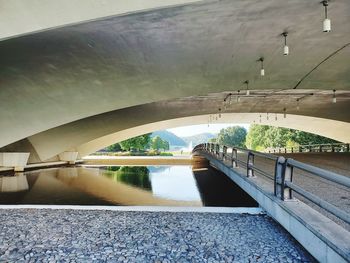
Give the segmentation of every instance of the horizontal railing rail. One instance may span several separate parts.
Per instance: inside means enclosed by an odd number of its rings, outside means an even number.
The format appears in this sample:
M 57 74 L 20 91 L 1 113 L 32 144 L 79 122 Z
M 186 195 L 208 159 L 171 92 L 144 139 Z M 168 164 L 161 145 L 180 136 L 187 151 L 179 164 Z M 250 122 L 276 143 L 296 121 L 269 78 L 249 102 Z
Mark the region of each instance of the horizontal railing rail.
M 298 169 L 318 177 L 350 189 L 350 178 L 327 170 L 297 161 L 293 159 L 266 153 L 258 152 L 253 150 L 237 147 L 233 147 L 211 143 L 197 145 L 193 150 L 193 152 L 200 151 L 204 151 L 225 162 L 229 162 L 232 168 L 238 168 L 242 167 L 246 169 L 246 177 L 254 177 L 256 172 L 274 181 L 274 195 L 284 201 L 293 200 L 293 192 L 297 193 L 316 205 L 347 223 L 350 224 L 350 215 L 334 205 L 309 192 L 300 186 L 293 183 L 293 173 L 295 169 Z M 274 171 L 271 175 L 271 171 L 266 171 L 256 165 L 255 161 L 255 157 L 259 157 L 266 160 L 274 161 Z M 237 154 L 239 153 L 244 153 L 245 160 Z
M 312 152 L 350 152 L 350 144 L 348 143 L 330 143 L 328 144 L 318 144 L 302 145 L 291 147 L 286 147 L 268 148 L 267 151 L 269 153 L 291 153 Z

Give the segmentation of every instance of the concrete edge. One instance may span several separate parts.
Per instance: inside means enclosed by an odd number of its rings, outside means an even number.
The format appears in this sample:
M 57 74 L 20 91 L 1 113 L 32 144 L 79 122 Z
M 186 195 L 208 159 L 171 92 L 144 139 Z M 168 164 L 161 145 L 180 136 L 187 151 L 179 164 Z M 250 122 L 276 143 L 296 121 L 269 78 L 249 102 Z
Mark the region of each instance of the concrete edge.
M 159 206 L 92 206 L 70 205 L 0 205 L 0 210 L 33 209 L 41 209 L 64 210 L 87 210 L 110 211 L 128 211 L 151 212 L 172 212 L 176 213 L 178 212 L 193 213 L 191 212 L 200 213 L 212 213 L 243 214 L 252 214 L 250 215 L 266 214 L 262 208 L 230 207 L 181 207 Z
M 334 262 L 350 262 L 350 249 L 341 249 L 341 247 L 350 245 L 350 233 L 343 228 L 305 204 L 301 201 L 295 202 L 284 202 L 275 197 L 273 194 L 266 191 L 255 184 L 245 176 L 238 173 L 233 170 L 228 166 L 220 161 L 205 153 L 201 152 L 199 153 L 205 157 L 217 168 L 223 172 L 244 190 L 256 200 L 263 209 L 282 226 L 318 260 L 321 262 L 333 263 Z M 323 233 L 329 233 L 329 230 L 334 231 L 337 233 L 342 233 L 342 236 L 333 236 L 331 241 L 327 235 L 323 235 Z M 302 211 L 296 212 L 302 207 L 307 207 L 309 211 Z M 306 218 L 312 213 L 312 218 Z M 344 240 L 348 240 L 349 242 L 344 244 Z M 313 220 L 317 217 L 317 221 Z M 314 222 L 309 223 L 310 220 Z M 234 176 L 230 175 L 231 172 Z
M 53 162 L 46 162 L 38 163 L 28 164 L 24 167 L 24 171 L 41 169 L 44 168 L 57 167 L 67 165 L 70 163 L 67 161 L 55 161 Z M 0 167 L 0 174 L 3 173 L 14 172 L 14 168 L 12 167 Z M 76 160 L 75 164 L 82 164 L 85 162 L 82 160 Z

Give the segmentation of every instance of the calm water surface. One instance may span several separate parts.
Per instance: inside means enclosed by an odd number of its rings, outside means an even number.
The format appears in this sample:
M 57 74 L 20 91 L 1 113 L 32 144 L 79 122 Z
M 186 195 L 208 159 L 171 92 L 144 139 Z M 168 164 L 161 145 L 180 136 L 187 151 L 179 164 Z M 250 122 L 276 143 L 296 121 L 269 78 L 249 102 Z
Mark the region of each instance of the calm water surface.
M 13 176 L 0 176 L 0 204 L 45 204 L 68 205 L 155 205 L 178 206 L 248 206 L 258 206 L 251 198 L 222 173 L 210 167 L 195 169 L 190 166 L 176 165 L 178 166 L 121 166 L 99 167 L 68 167 L 45 169 L 17 174 Z

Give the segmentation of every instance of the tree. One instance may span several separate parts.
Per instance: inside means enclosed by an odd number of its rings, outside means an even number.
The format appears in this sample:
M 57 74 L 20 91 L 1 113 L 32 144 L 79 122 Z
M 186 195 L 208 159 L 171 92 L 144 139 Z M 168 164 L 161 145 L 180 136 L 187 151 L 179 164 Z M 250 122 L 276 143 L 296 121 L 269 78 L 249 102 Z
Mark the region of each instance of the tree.
M 246 129 L 240 126 L 232 126 L 234 127 L 230 127 L 223 129 L 221 129 L 219 133 L 216 141 L 220 144 L 224 144 L 230 146 L 245 147 L 245 142 L 247 133 Z
M 331 139 L 317 135 L 301 131 L 290 129 L 285 128 L 262 125 L 257 125 L 255 124 L 250 126 L 246 141 L 246 146 L 250 149 L 262 151 L 266 148 L 271 147 L 287 147 L 301 145 L 310 144 L 315 144 L 332 143 L 337 142 Z
M 108 146 L 104 149 L 109 152 L 116 152 L 121 151 L 121 147 L 119 143 L 114 143 L 116 144 L 113 144 L 109 146 Z
M 164 140 L 162 140 L 160 136 L 156 136 L 152 139 L 151 144 L 151 148 L 158 151 L 161 149 L 165 150 L 169 150 L 169 142 L 168 142 Z
M 120 144 L 123 150 L 132 150 L 130 149 L 144 150 L 149 144 L 151 139 L 150 134 L 145 134 L 143 135 L 131 138 L 127 140 L 120 142 Z

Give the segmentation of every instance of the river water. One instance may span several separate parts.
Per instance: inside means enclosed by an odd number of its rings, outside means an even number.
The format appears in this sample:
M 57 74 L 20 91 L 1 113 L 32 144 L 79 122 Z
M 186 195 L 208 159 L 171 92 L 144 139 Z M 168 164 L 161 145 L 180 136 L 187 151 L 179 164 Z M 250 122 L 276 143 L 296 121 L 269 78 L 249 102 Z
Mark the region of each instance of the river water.
M 195 168 L 189 165 L 176 165 L 172 166 L 120 166 L 98 167 L 65 167 L 44 169 L 17 174 L 13 176 L 0 176 L 0 204 L 43 204 L 66 205 L 150 205 L 177 206 L 210 206 L 233 207 L 254 207 L 258 205 L 225 175 L 211 167 Z

